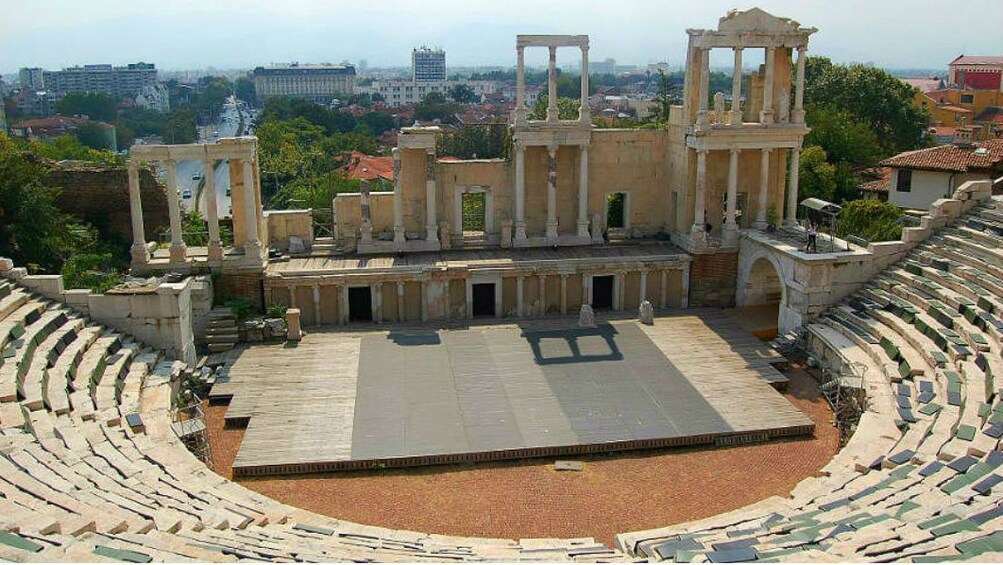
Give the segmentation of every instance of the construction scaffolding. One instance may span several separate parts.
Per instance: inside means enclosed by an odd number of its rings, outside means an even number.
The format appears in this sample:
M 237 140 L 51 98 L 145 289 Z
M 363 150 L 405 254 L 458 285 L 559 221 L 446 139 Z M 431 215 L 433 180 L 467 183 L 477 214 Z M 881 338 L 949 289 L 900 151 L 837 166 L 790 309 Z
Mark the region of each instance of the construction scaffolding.
M 171 412 L 172 423 L 171 428 L 174 433 L 195 456 L 210 468 L 214 466 L 201 398 L 190 390 L 186 390 L 180 396 L 177 406 Z
M 822 378 L 819 384 L 822 393 L 833 411 L 834 423 L 840 433 L 840 445 L 843 446 L 853 434 L 862 414 L 867 406 L 867 398 L 863 383 L 867 367 L 864 363 L 842 363 L 840 368 L 836 370 L 824 365 L 820 366 Z

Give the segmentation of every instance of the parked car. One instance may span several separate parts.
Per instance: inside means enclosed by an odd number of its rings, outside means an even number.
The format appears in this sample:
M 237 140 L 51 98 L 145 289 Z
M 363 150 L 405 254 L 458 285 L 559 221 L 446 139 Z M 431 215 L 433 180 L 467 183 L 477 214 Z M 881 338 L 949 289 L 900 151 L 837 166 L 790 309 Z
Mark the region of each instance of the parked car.
M 189 189 L 184 189 L 182 193 L 182 197 L 185 199 L 190 199 L 192 196 L 192 191 Z

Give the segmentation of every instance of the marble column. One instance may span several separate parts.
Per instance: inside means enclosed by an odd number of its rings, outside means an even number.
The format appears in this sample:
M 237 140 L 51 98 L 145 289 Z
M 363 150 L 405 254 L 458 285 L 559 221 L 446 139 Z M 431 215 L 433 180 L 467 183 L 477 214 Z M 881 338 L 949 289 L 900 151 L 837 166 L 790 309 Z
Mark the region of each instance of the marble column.
M 436 204 L 436 158 L 433 149 L 426 149 L 426 242 L 430 244 L 438 244 Z
M 723 244 L 729 247 L 737 245 L 738 237 L 738 226 L 736 221 L 737 199 L 737 187 L 738 167 L 740 150 L 736 149 L 730 149 L 729 171 L 727 188 L 726 217 L 723 233 Z
M 524 314 L 524 276 L 516 276 L 516 316 L 521 318 Z
M 516 246 L 524 244 L 527 238 L 526 232 L 525 213 L 525 146 L 521 143 L 515 141 L 515 231 L 514 238 Z
M 688 299 L 690 284 L 690 263 L 686 262 L 683 266 L 682 273 L 680 308 L 688 308 L 689 304 Z
M 421 321 L 424 322 L 428 321 L 429 317 L 428 312 L 428 299 L 427 295 L 428 289 L 428 285 L 426 281 L 420 281 L 420 297 L 421 303 L 420 305 Z
M 374 283 L 371 287 L 371 291 L 373 311 L 373 318 L 376 323 L 383 323 L 383 314 L 382 287 L 382 283 Z
M 624 275 L 622 272 L 613 275 L 613 310 L 623 310 L 624 308 L 624 282 Z
M 291 284 L 288 288 L 289 296 L 289 308 L 297 308 L 296 299 L 296 286 Z
M 401 175 L 402 165 L 399 148 L 392 148 L 393 164 L 394 202 L 394 251 L 402 251 L 406 250 L 406 241 L 404 223 L 404 199 Z
M 579 172 L 578 201 L 577 236 L 580 238 L 590 238 L 588 216 L 588 179 L 589 169 L 588 165 L 589 149 L 588 145 L 581 145 L 580 150 L 579 162 L 580 168 Z
M 770 156 L 770 148 L 763 148 L 761 152 L 760 177 L 756 219 L 754 225 L 757 229 L 765 229 L 767 225 L 767 220 L 766 216 L 768 205 L 769 168 Z
M 207 255 L 209 261 L 221 261 L 223 258 L 223 250 L 220 235 L 218 215 L 218 208 L 215 181 L 215 159 L 207 157 L 203 161 L 205 185 L 204 188 L 206 195 L 206 219 L 209 237 Z
M 538 291 L 539 305 L 539 315 L 543 316 L 547 313 L 546 302 L 546 274 L 540 274 L 538 279 L 539 283 Z
M 647 299 L 647 281 L 648 269 L 640 269 L 639 293 L 638 304 L 640 304 Z
M 663 309 L 667 307 L 667 287 L 668 269 L 661 269 L 660 286 L 660 305 L 659 307 Z
M 131 248 L 131 254 L 132 262 L 138 264 L 146 264 L 150 259 L 145 240 L 145 230 L 142 206 L 138 164 L 130 160 L 128 164 L 128 180 L 130 204 L 131 222 L 133 241 Z
M 709 58 L 710 50 L 705 48 L 697 48 L 699 52 L 700 62 L 700 72 L 698 94 L 698 104 L 697 125 L 706 127 L 709 123 L 709 113 L 708 109 L 709 99 Z
M 524 47 L 517 46 L 517 73 L 516 98 L 515 121 L 517 125 L 521 125 L 525 124 L 527 114 L 525 100 L 525 82 Z
M 246 225 L 245 256 L 258 258 L 262 258 L 262 245 L 259 239 L 258 230 L 258 216 L 255 195 L 257 188 L 253 172 L 253 162 L 251 157 L 242 160 L 243 166 L 243 182 Z
M 734 60 L 731 109 L 730 124 L 734 126 L 741 126 L 743 121 L 742 114 L 740 107 L 742 76 L 742 61 L 743 47 L 734 47 Z
M 765 82 L 763 90 L 763 106 L 760 115 L 760 122 L 766 124 L 773 123 L 773 92 L 775 57 L 775 47 L 768 47 L 766 50 L 765 73 Z
M 560 309 L 561 314 L 567 314 L 567 284 L 568 274 L 560 274 L 561 280 Z
M 804 123 L 804 111 L 803 106 L 805 83 L 805 68 L 807 56 L 806 52 L 807 46 L 803 45 L 797 48 L 798 55 L 796 71 L 794 108 L 792 112 L 792 122 L 798 124 Z
M 582 276 L 582 298 L 583 304 L 592 304 L 592 290 L 590 282 L 590 275 L 583 273 Z
M 405 288 L 405 283 L 398 281 L 396 284 L 397 310 L 397 322 L 401 323 L 405 321 L 405 304 L 404 300 Z
M 181 214 L 176 174 L 176 161 L 169 159 L 164 161 L 167 175 L 168 203 L 171 236 L 170 253 L 170 263 L 185 263 L 187 254 L 186 246 L 183 240 Z
M 556 245 L 558 242 L 558 224 L 556 204 L 557 162 L 557 146 L 553 145 L 547 147 L 548 155 L 547 199 L 547 204 L 546 235 L 547 245 Z
M 581 48 L 582 59 L 581 66 L 581 104 L 579 110 L 579 121 L 583 124 L 589 124 L 591 120 L 590 116 L 589 97 L 589 63 L 588 58 L 589 46 L 584 44 Z
M 320 288 L 318 284 L 314 284 L 312 287 L 312 297 L 314 316 L 314 325 L 319 327 L 322 323 L 321 316 L 321 303 Z
M 694 222 L 691 229 L 691 245 L 694 247 L 700 247 L 706 243 L 706 233 L 705 226 L 706 222 L 705 213 L 706 171 L 707 150 L 698 149 L 696 152 L 697 156 L 697 164 L 695 193 L 694 204 Z
M 556 59 L 556 46 L 549 46 L 548 86 L 548 98 L 547 121 L 551 122 L 555 122 L 559 120 L 559 110 L 557 102 L 557 82 Z
M 339 299 L 339 323 L 342 325 L 348 324 L 349 320 L 349 288 L 347 284 L 341 285 L 338 293 Z
M 792 226 L 796 225 L 796 214 L 798 203 L 799 171 L 800 146 L 790 149 L 788 186 L 787 193 L 787 208 L 784 220 L 784 225 L 788 226 Z

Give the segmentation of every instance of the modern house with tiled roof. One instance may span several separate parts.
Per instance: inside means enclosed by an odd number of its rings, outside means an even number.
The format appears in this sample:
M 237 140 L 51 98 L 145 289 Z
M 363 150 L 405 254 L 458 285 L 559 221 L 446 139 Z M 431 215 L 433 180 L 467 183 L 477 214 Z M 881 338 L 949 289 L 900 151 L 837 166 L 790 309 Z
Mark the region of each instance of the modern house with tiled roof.
M 888 201 L 901 207 L 915 209 L 926 209 L 937 199 L 948 197 L 958 186 L 970 180 L 994 179 L 1003 175 L 1003 138 L 971 143 L 959 138 L 956 143 L 901 153 L 880 162 L 881 166 L 888 167 L 891 171 L 888 177 Z

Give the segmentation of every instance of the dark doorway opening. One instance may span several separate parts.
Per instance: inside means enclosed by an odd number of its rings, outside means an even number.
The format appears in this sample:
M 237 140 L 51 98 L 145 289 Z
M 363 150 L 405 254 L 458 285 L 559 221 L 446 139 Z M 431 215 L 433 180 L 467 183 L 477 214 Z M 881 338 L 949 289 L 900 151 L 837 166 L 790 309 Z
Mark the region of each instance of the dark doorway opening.
M 495 283 L 480 283 L 472 285 L 473 296 L 472 298 L 473 316 L 477 317 L 484 316 L 495 316 Z
M 614 275 L 608 275 L 606 276 L 594 276 L 592 279 L 592 306 L 594 310 L 609 310 L 613 308 Z
M 349 289 L 349 321 L 373 321 L 372 310 L 372 297 L 370 287 L 355 287 Z

